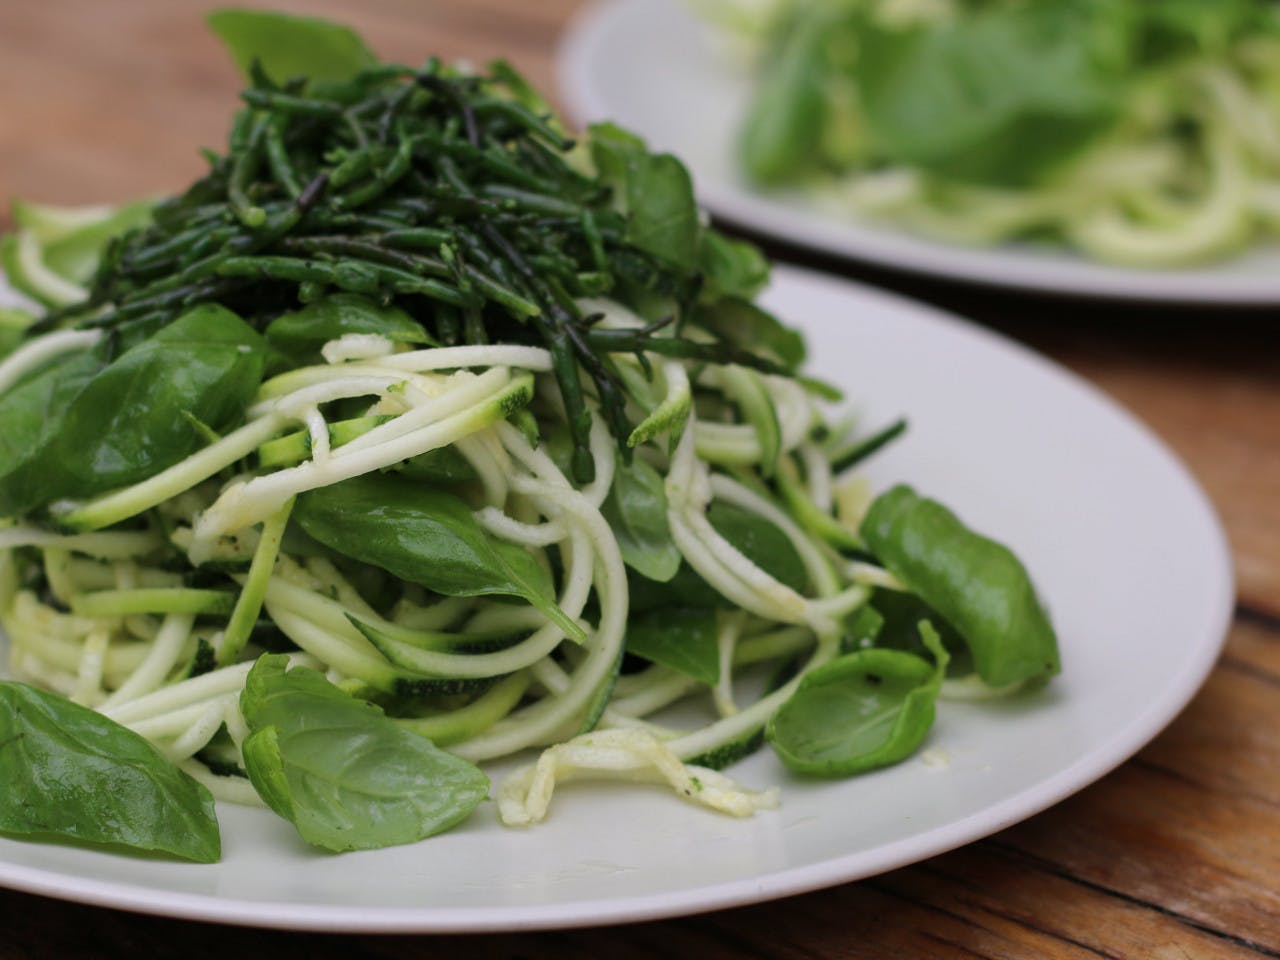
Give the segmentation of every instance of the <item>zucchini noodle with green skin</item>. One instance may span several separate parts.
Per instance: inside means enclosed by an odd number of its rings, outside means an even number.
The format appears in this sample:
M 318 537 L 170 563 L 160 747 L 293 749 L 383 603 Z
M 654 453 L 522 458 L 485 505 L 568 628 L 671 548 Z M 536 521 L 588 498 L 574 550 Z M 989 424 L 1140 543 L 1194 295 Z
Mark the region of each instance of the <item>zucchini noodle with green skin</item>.
M 1100 262 L 1155 268 L 1219 260 L 1276 235 L 1280 158 L 1280 15 L 1270 0 L 1234 0 L 1220 4 L 1098 3 L 1088 0 L 1039 5 L 1003 0 L 981 3 L 886 0 L 785 0 L 763 4 L 701 0 L 692 6 L 750 45 L 757 90 L 738 145 L 744 171 L 760 187 L 799 189 L 821 209 L 885 222 L 952 243 L 979 246 L 1023 240 L 1063 243 Z
M 463 820 L 489 790 L 477 764 L 528 755 L 495 793 L 502 821 L 517 826 L 545 818 L 557 782 L 601 777 L 665 784 L 685 798 L 739 816 L 776 804 L 777 789 L 750 790 L 718 771 L 769 740 L 788 767 L 830 777 L 903 760 L 925 739 L 948 671 L 979 695 L 1033 686 L 1058 671 L 1056 640 L 1023 567 L 1005 548 L 968 530 L 947 509 L 900 486 L 874 499 L 856 472 L 861 461 L 902 432 L 901 422 L 871 434 L 824 413 L 832 389 L 799 377 L 803 340 L 751 301 L 768 274 L 759 253 L 706 227 L 679 162 L 606 125 L 574 148 L 520 78 L 500 64 L 487 76 L 377 64 L 349 30 L 268 13 L 228 13 L 233 53 L 265 23 L 346 48 L 355 61 L 345 79 L 285 82 L 259 61 L 227 154 L 185 195 L 162 202 L 142 226 L 114 213 L 24 208 L 19 240 L 40 265 L 15 279 L 48 307 L 0 364 L 0 511 L 0 622 L 8 636 L 11 681 L 0 681 L 0 731 L 33 747 L 0 755 L 10 780 L 51 792 L 0 804 L 0 830 L 101 838 L 100 795 L 162 790 L 166 799 L 117 812 L 132 833 L 106 839 L 215 860 L 218 835 L 200 796 L 271 806 L 311 842 L 335 851 L 417 841 Z M 168 803 L 213 831 L 195 846 L 166 834 Z M 702 709 L 703 724 L 677 726 L 663 711 L 682 701 Z M 85 780 L 47 785 L 44 763 L 85 770 Z M 114 765 L 105 742 L 137 761 Z M 65 819 L 30 820 L 41 804 Z

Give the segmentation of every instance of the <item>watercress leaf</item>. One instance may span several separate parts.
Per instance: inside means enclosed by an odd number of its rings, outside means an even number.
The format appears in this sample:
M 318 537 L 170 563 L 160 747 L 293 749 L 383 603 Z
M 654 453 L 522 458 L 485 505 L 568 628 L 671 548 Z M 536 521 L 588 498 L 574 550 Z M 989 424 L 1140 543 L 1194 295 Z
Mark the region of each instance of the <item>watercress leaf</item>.
M 214 303 L 192 308 L 150 338 L 134 346 L 89 380 L 69 403 L 57 431 L 43 450 L 37 464 L 45 473 L 47 499 L 85 496 L 143 480 L 183 459 L 199 447 L 203 440 L 191 418 L 219 431 L 238 418 L 261 382 L 266 353 L 263 338 L 231 311 Z
M 1039 180 L 1068 163 L 1111 126 L 1116 117 L 1128 71 L 1129 46 L 1122 18 L 1095 0 L 1066 0 L 1050 4 L 994 4 L 942 22 L 891 26 L 864 19 L 855 74 L 859 98 L 879 154 L 893 162 L 912 165 L 949 178 L 1016 187 Z
M 713 229 L 703 229 L 699 240 L 698 268 L 705 280 L 699 297 L 703 303 L 710 303 L 725 297 L 735 297 L 745 301 L 752 299 L 768 284 L 771 266 L 759 248 L 750 242 L 732 239 Z
M 655 469 L 637 456 L 627 463 L 618 457 L 613 484 L 601 510 L 617 539 L 625 563 L 650 580 L 665 582 L 674 577 L 682 561 L 681 554 L 672 541 L 667 516 L 667 504 L 663 479 Z
M 828 777 L 847 776 L 899 762 L 916 751 L 933 724 L 938 686 L 937 670 L 922 658 L 901 651 L 871 648 L 848 653 L 805 674 L 794 693 L 777 711 L 767 725 L 766 736 L 783 763 L 795 772 Z
M 399 476 L 369 474 L 310 491 L 299 497 L 292 515 L 306 533 L 322 544 L 350 558 L 382 568 L 400 578 L 448 596 L 514 595 L 527 600 L 574 638 L 586 640 L 581 627 L 567 617 L 556 604 L 550 576 L 527 550 L 492 536 L 479 525 L 466 503 L 457 497 Z
M 276 812 L 294 824 L 304 841 L 334 851 L 373 849 L 414 842 L 450 828 L 466 818 L 488 794 L 488 779 L 476 766 L 436 747 L 427 739 L 397 726 L 372 704 L 349 696 L 327 681 L 321 673 L 305 667 L 289 668 L 287 656 L 263 655 L 248 674 L 240 705 L 251 734 L 244 743 L 245 770 L 262 799 Z
M 798 331 L 784 325 L 773 315 L 746 299 L 730 296 L 699 307 L 696 316 L 698 323 L 739 348 L 755 351 L 767 351 L 790 370 L 797 370 L 806 358 L 806 345 L 803 337 Z
M 661 664 L 708 685 L 715 685 L 721 679 L 715 610 L 669 607 L 632 617 L 628 622 L 626 634 L 626 651 L 655 663 Z
M 18 682 L 0 681 L 0 777 L 6 785 L 0 793 L 0 831 L 12 834 L 61 836 L 88 843 L 117 844 L 140 850 L 161 852 L 201 863 L 216 862 L 220 856 L 220 836 L 212 797 L 208 790 L 173 765 L 145 739 L 95 711 Z
M 208 25 L 222 41 L 246 78 L 251 79 L 250 70 L 256 60 L 275 83 L 283 84 L 295 77 L 306 77 L 314 81 L 340 81 L 349 79 L 363 69 L 376 65 L 377 59 L 357 33 L 347 27 L 317 18 L 260 10 L 224 9 L 213 12 L 208 18 Z
M 350 334 L 375 334 L 397 343 L 436 345 L 433 338 L 402 309 L 392 306 L 383 306 L 359 294 L 337 293 L 316 300 L 295 311 L 281 315 L 271 322 L 264 332 L 271 345 L 288 352 L 314 352 L 326 342 Z
M 884 565 L 964 638 L 980 678 L 990 686 L 1003 686 L 1015 682 L 1054 675 L 1061 670 L 1056 636 L 1025 567 L 1007 547 L 968 529 L 952 512 L 938 502 L 918 496 L 911 488 L 901 484 L 876 498 L 859 528 L 862 538 Z
M 636 247 L 663 261 L 686 265 L 697 259 L 701 229 L 691 178 L 682 163 L 671 154 L 650 154 L 641 139 L 609 123 L 590 127 L 592 157 L 603 182 L 614 191 L 615 204 L 626 217 L 626 237 Z

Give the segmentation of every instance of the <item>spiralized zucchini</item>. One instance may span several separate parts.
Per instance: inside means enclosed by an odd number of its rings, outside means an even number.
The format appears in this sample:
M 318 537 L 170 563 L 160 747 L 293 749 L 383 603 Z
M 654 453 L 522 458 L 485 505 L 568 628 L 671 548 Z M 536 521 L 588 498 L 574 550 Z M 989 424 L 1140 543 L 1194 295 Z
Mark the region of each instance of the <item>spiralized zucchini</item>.
M 758 88 L 743 130 L 740 155 L 747 174 L 762 187 L 799 189 L 818 207 L 859 219 L 888 222 L 943 241 L 978 247 L 1022 240 L 1067 244 L 1093 259 L 1127 266 L 1159 268 L 1218 260 L 1276 235 L 1276 190 L 1280 180 L 1280 23 L 1273 4 L 1261 0 L 1211 4 L 1094 3 L 1088 0 L 1039 5 L 1007 0 L 977 3 L 882 0 L 791 0 L 765 4 L 706 0 L 692 5 L 748 47 Z

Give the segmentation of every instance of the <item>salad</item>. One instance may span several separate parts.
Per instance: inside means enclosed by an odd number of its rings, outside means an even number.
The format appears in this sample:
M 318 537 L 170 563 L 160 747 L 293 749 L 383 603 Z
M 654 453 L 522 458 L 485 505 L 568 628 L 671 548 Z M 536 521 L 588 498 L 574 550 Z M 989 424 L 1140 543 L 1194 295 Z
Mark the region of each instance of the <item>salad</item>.
M 693 5 L 747 48 L 757 86 L 738 141 L 741 168 L 761 189 L 802 188 L 825 209 L 898 224 L 913 231 L 961 244 L 982 245 L 1017 239 L 1065 244 L 1099 261 L 1162 268 L 1219 259 L 1274 236 L 1280 226 L 1280 8 L 1271 0 L 1165 0 L 1062 0 L 1048 4 L 1016 0 L 699 0 Z
M 420 69 L 379 62 L 352 31 L 321 20 L 226 10 L 210 20 L 249 78 L 225 153 L 208 152 L 209 172 L 180 196 L 108 210 L 17 205 L 3 251 L 9 280 L 44 310 L 4 312 L 0 391 L 0 620 L 9 638 L 9 680 L 0 681 L 0 832 L 128 846 L 206 862 L 221 854 L 214 799 L 269 806 L 311 843 L 336 852 L 414 842 L 462 822 L 492 793 L 484 763 L 519 754 L 529 760 L 492 790 L 501 821 L 516 826 L 543 819 L 557 784 L 584 777 L 660 782 L 690 801 L 740 816 L 777 803 L 776 788 L 747 788 L 720 771 L 767 742 L 796 777 L 844 777 L 902 761 L 925 741 L 941 694 L 991 696 L 1046 680 L 1060 669 L 1055 635 L 1024 567 L 1007 548 L 968 529 L 949 509 L 903 485 L 873 496 L 856 467 L 905 428 L 901 422 L 868 430 L 831 408 L 839 392 L 803 375 L 804 339 L 753 302 L 769 271 L 759 252 L 706 226 L 681 163 L 607 123 L 572 141 L 535 91 L 502 61 L 477 74 L 429 60 Z M 701 724 L 676 726 L 663 709 L 680 702 L 703 712 Z

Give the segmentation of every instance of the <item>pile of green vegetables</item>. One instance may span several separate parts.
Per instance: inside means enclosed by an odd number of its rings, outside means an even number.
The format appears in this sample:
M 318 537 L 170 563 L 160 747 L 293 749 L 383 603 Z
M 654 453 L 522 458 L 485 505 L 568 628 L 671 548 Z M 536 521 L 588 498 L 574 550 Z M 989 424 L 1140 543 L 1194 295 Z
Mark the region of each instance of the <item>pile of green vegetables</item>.
M 209 153 L 210 172 L 180 196 L 112 211 L 19 206 L 3 251 L 10 281 L 46 309 L 4 312 L 0 383 L 0 607 L 13 679 L 0 683 L 0 832 L 123 844 L 210 862 L 221 850 L 212 798 L 268 805 L 318 846 L 337 851 L 412 842 L 457 824 L 490 794 L 480 762 L 542 749 L 495 792 L 501 819 L 514 825 L 542 819 L 555 782 L 580 776 L 654 780 L 713 808 L 744 815 L 774 801 L 716 772 L 766 741 L 799 774 L 842 777 L 906 759 L 928 735 L 939 693 L 954 683 L 993 693 L 1044 679 L 1058 671 L 1056 640 L 1023 567 L 1007 549 L 968 530 L 947 509 L 901 486 L 873 499 L 852 468 L 903 430 L 900 423 L 870 434 L 822 414 L 834 391 L 800 375 L 804 341 L 752 302 L 769 271 L 758 252 L 705 226 L 680 162 L 605 124 L 574 145 L 536 94 L 504 63 L 479 76 L 429 61 L 421 69 L 378 63 L 351 31 L 320 21 L 236 10 L 211 20 L 251 79 L 225 154 Z M 676 728 L 655 715 L 679 701 L 705 712 L 702 725 Z
M 1271 0 L 1054 0 L 767 0 L 698 0 L 696 5 L 753 43 L 757 89 L 739 141 L 742 167 L 763 188 L 806 186 L 824 208 L 901 224 L 909 229 L 960 243 L 989 244 L 1016 238 L 1066 243 L 1099 260 L 1139 266 L 1166 266 L 1217 259 L 1274 234 L 1280 226 L 1280 7 Z

